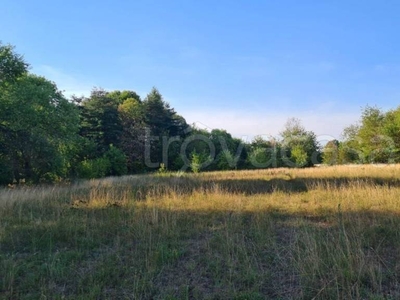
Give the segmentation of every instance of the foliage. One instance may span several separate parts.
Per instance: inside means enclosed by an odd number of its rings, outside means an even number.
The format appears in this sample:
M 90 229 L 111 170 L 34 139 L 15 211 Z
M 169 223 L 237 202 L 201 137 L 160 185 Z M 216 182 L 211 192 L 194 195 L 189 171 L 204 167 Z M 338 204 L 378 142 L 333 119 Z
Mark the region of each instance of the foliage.
M 325 146 L 323 150 L 322 159 L 323 163 L 329 165 L 333 165 L 338 164 L 339 160 L 339 146 L 340 144 L 338 140 L 330 140 Z
M 280 135 L 281 139 L 256 137 L 249 143 L 245 143 L 222 129 L 204 130 L 188 125 L 183 117 L 178 114 L 154 87 L 143 100 L 136 92 L 128 90 L 107 91 L 100 88 L 94 88 L 89 97 L 73 97 L 68 101 L 54 83 L 28 72 L 28 65 L 12 46 L 0 44 L 0 185 L 23 181 L 28 182 L 57 181 L 72 177 L 96 178 L 103 176 L 116 176 L 160 170 L 176 171 L 190 169 L 196 173 L 202 171 L 282 167 L 310 167 L 322 160 L 327 165 L 353 163 L 387 163 L 400 162 L 400 107 L 386 112 L 374 107 L 364 107 L 359 123 L 346 127 L 341 141 L 334 140 L 327 143 L 322 154 L 314 132 L 306 130 L 299 119 L 294 118 L 288 119 Z
M 148 148 L 151 154 L 151 159 L 155 160 L 155 165 L 158 166 L 160 162 L 167 163 L 168 165 L 168 158 L 163 151 L 164 150 L 165 142 L 169 140 L 169 138 L 180 138 L 185 136 L 185 130 L 187 126 L 185 119 L 178 115 L 173 108 L 170 107 L 169 103 L 165 102 L 159 91 L 155 88 L 153 88 L 144 100 L 142 104 L 143 108 L 143 117 L 146 133 L 145 139 L 148 141 Z
M 162 96 L 159 91 L 155 88 L 153 88 L 143 101 L 143 107 L 145 116 L 145 120 L 146 124 L 149 128 L 152 135 L 157 136 L 161 136 L 165 134 L 169 136 L 181 136 L 186 128 L 187 125 L 184 119 L 178 115 L 176 113 L 174 109 L 170 107 L 169 103 L 165 102 Z
M 127 161 L 127 171 L 130 173 L 136 173 L 146 170 L 144 154 L 145 152 L 145 133 L 146 127 L 144 109 L 140 98 L 127 98 L 118 106 L 118 110 L 122 127 L 122 133 L 120 143 L 120 148 L 125 154 Z
M 207 135 L 210 142 L 214 147 L 212 149 L 214 153 L 209 153 L 216 159 L 209 167 L 209 169 L 220 170 L 235 169 L 244 165 L 246 158 L 246 154 L 245 146 L 241 140 L 234 138 L 226 130 L 218 129 L 214 129 Z
M 202 163 L 201 159 L 201 155 L 194 151 L 191 155 L 191 163 L 190 167 L 193 173 L 199 173 L 201 168 Z
M 115 97 L 110 97 L 108 92 L 102 89 L 93 89 L 89 98 L 86 98 L 82 100 L 80 108 L 81 121 L 80 126 L 80 135 L 96 143 L 97 147 L 97 154 L 99 158 L 108 148 L 110 144 L 118 146 L 119 145 L 122 132 L 122 127 L 120 117 L 118 111 L 118 107 L 120 100 Z
M 291 149 L 291 157 L 294 162 L 296 167 L 302 167 L 306 166 L 308 160 L 307 153 L 303 147 L 301 146 L 303 145 L 294 145 Z
M 219 170 L 223 170 L 236 169 L 237 167 L 237 161 L 232 153 L 227 149 L 224 149 L 217 157 L 217 167 Z
M 198 153 L 194 150 L 191 154 L 190 167 L 193 173 L 198 173 L 202 170 L 208 165 L 212 162 L 210 156 L 203 152 L 204 153 Z
M 18 181 L 22 180 L 38 182 L 46 178 L 65 177 L 68 173 L 68 162 L 72 149 L 70 145 L 75 139 L 78 129 L 78 112 L 73 104 L 67 101 L 54 84 L 42 77 L 29 74 L 24 74 L 14 82 L 0 88 L 0 112 L 1 116 L 0 127 L 1 155 L 3 163 L 8 163 L 7 169 L 11 169 L 12 175 L 9 179 Z
M 161 163 L 159 168 L 158 171 L 159 174 L 164 174 L 168 173 L 168 170 L 164 163 Z
M 105 151 L 104 158 L 105 158 L 109 161 L 110 165 L 109 171 L 107 175 L 115 176 L 119 176 L 127 174 L 127 160 L 125 154 L 119 149 L 112 145 L 110 145 L 110 147 L 106 153 Z
M 353 162 L 356 163 L 389 163 L 400 162 L 400 109 L 391 110 L 386 113 L 375 107 L 368 106 L 363 109 L 360 120 L 358 125 L 351 125 L 345 129 L 343 135 L 344 139 L 343 146 L 339 148 L 339 160 L 343 163 Z
M 317 141 L 315 133 L 311 131 L 306 131 L 302 124 L 300 120 L 295 118 L 291 118 L 286 122 L 284 130 L 281 132 L 282 140 L 283 155 L 282 159 L 284 164 L 289 167 L 293 166 L 300 167 L 309 167 L 319 162 L 320 151 L 320 147 Z
M 21 76 L 26 73 L 29 65 L 25 62 L 22 56 L 16 53 L 13 46 L 9 45 L 3 45 L 0 41 L 0 86 L 9 83 L 13 83 Z
M 272 138 L 270 140 L 266 140 L 260 136 L 256 136 L 248 147 L 248 151 L 247 164 L 249 168 L 271 168 L 278 167 L 282 166 L 281 155 L 281 147 L 280 143 L 276 140 Z
M 361 120 L 361 124 L 357 133 L 357 136 L 359 140 L 359 146 L 367 162 L 385 162 L 387 159 L 384 152 L 385 137 L 383 135 L 383 131 L 382 131 L 384 119 L 384 114 L 377 108 L 369 107 L 367 106 L 362 113 Z
M 77 170 L 79 178 L 91 179 L 96 178 L 100 178 L 104 177 L 110 173 L 111 165 L 110 161 L 105 157 L 100 157 L 100 158 L 84 160 L 78 165 L 78 170 Z

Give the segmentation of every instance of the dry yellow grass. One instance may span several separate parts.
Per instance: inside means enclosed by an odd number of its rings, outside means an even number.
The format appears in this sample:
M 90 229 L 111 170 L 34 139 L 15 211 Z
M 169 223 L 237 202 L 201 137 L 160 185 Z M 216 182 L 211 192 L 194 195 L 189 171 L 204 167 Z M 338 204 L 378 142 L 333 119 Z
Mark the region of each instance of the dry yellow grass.
M 400 251 L 400 165 L 383 166 L 346 166 L 305 169 L 273 169 L 250 171 L 234 171 L 193 174 L 172 174 L 133 176 L 88 181 L 69 186 L 4 189 L 0 191 L 0 294 L 5 298 L 77 298 L 88 299 L 111 298 L 140 299 L 277 299 L 396 299 L 400 297 Z

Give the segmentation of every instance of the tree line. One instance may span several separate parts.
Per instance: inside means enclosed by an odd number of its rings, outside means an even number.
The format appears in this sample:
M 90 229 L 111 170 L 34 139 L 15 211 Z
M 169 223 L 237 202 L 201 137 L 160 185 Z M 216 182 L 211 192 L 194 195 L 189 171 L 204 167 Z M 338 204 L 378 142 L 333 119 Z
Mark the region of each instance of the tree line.
M 49 182 L 80 178 L 94 178 L 160 171 L 201 171 L 282 167 L 309 167 L 322 161 L 331 164 L 350 161 L 374 162 L 389 157 L 385 150 L 381 154 L 375 144 L 397 148 L 400 138 L 395 139 L 400 123 L 400 113 L 395 111 L 384 114 L 374 108 L 364 111 L 362 125 L 349 127 L 345 131 L 347 139 L 343 142 L 332 141 L 327 144 L 323 153 L 314 133 L 306 130 L 298 119 L 289 119 L 279 137 L 267 139 L 256 137 L 249 143 L 233 137 L 224 129 L 203 130 L 187 123 L 163 98 L 160 92 L 154 87 L 143 99 L 134 91 L 108 91 L 98 88 L 93 89 L 90 96 L 66 98 L 53 82 L 29 72 L 29 65 L 15 50 L 13 46 L 0 43 L 0 184 Z M 375 136 L 370 131 L 393 135 L 392 145 L 386 138 L 375 142 Z M 374 144 L 367 143 L 373 136 Z M 354 149 L 362 149 L 362 154 Z
M 343 130 L 343 141 L 333 140 L 328 142 L 323 149 L 323 163 L 330 165 L 356 163 L 354 164 L 377 163 L 400 163 L 400 107 L 385 112 L 376 107 L 366 106 L 362 111 L 360 119 L 357 123 L 349 126 Z

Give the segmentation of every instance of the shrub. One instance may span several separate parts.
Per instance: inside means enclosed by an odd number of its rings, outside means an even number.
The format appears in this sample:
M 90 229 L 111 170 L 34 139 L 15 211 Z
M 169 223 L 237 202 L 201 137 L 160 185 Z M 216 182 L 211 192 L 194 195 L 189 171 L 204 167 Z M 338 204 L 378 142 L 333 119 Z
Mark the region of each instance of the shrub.
M 218 170 L 224 170 L 235 169 L 237 166 L 237 160 L 235 160 L 235 158 L 229 150 L 224 150 L 218 155 L 217 160 L 217 166 Z
M 200 154 L 199 154 L 195 151 L 194 150 L 191 154 L 191 162 L 190 167 L 193 173 L 199 173 L 199 172 L 201 168 L 201 158 Z
M 339 142 L 336 140 L 331 140 L 333 141 L 329 141 L 324 148 L 322 156 L 323 162 L 325 164 L 330 165 L 334 165 L 338 164 L 339 160 Z
M 291 157 L 293 161 L 296 165 L 296 167 L 303 167 L 307 165 L 307 161 L 308 159 L 306 151 L 304 150 L 302 146 L 299 145 L 295 145 L 291 151 Z
M 80 163 L 77 169 L 78 177 L 87 179 L 98 178 L 104 177 L 110 173 L 111 165 L 110 161 L 105 157 L 104 157 L 89 160 L 85 160 Z
M 110 147 L 108 151 L 104 154 L 104 158 L 108 160 L 110 164 L 109 172 L 105 175 L 119 176 L 124 175 L 127 173 L 127 159 L 123 151 L 117 148 L 112 145 L 110 145 Z
M 191 158 L 190 167 L 193 173 L 198 173 L 203 169 L 204 169 L 212 163 L 212 160 L 210 156 L 203 152 L 201 154 L 196 152 L 196 150 L 194 150 L 191 154 Z

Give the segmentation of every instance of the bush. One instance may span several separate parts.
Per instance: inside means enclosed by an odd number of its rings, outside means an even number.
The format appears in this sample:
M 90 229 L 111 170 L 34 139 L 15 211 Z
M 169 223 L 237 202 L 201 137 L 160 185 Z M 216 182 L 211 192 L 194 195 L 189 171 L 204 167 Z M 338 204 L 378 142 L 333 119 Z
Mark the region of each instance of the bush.
M 291 150 L 291 158 L 297 167 L 304 167 L 307 165 L 307 161 L 308 159 L 306 151 L 304 150 L 302 146 L 298 145 L 295 145 Z
M 201 168 L 201 158 L 200 154 L 198 154 L 195 150 L 191 155 L 191 162 L 190 167 L 193 173 L 199 173 L 199 172 Z
M 263 168 L 274 168 L 281 167 L 282 163 L 281 158 L 280 148 L 277 146 L 263 147 L 259 146 L 251 150 L 247 158 L 247 163 L 249 168 L 254 168 L 258 169 Z
M 1 160 L 1 157 L 0 160 L 0 185 L 4 185 L 7 184 L 12 183 L 13 179 L 14 179 L 13 176 L 12 170 L 9 164 L 4 161 Z
M 127 159 L 123 151 L 117 148 L 112 145 L 110 145 L 110 147 L 108 151 L 104 154 L 104 158 L 108 160 L 110 164 L 110 168 L 108 173 L 105 175 L 119 176 L 127 174 Z
M 161 163 L 159 168 L 158 171 L 159 174 L 167 174 L 168 172 L 168 170 L 164 163 Z
M 329 165 L 334 165 L 338 164 L 339 160 L 339 142 L 336 140 L 331 140 L 333 141 L 329 141 L 324 148 L 322 155 L 323 163 Z
M 218 170 L 224 170 L 235 169 L 237 166 L 237 160 L 235 160 L 235 158 L 229 150 L 223 150 L 217 157 L 217 166 Z
M 102 157 L 100 158 L 88 160 L 85 160 L 80 163 L 77 169 L 78 177 L 88 179 L 105 177 L 106 175 L 110 174 L 111 167 L 111 163 L 106 157 Z
M 203 169 L 204 169 L 212 163 L 212 160 L 210 156 L 203 152 L 202 154 L 198 153 L 194 150 L 191 154 L 191 158 L 190 167 L 193 173 L 198 173 Z

